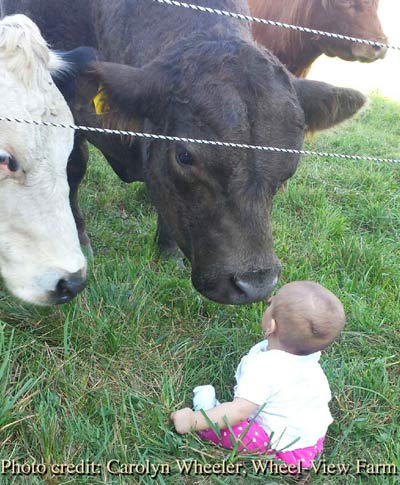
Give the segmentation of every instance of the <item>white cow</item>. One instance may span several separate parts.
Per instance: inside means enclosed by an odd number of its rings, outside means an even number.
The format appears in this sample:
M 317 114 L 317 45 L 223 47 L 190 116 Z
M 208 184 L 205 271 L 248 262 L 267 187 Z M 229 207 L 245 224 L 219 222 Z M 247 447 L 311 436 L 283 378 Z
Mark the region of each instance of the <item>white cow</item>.
M 5 122 L 0 122 L 0 272 L 7 287 L 16 296 L 27 302 L 42 305 L 67 302 L 83 289 L 86 278 L 86 260 L 80 249 L 77 231 L 69 203 L 69 187 L 67 182 L 66 165 L 73 146 L 74 133 L 71 129 L 53 128 Z M 52 81 L 50 72 L 63 67 L 62 61 L 49 50 L 36 25 L 25 15 L 8 16 L 0 21 L 0 116 L 72 124 L 74 119 L 63 97 Z

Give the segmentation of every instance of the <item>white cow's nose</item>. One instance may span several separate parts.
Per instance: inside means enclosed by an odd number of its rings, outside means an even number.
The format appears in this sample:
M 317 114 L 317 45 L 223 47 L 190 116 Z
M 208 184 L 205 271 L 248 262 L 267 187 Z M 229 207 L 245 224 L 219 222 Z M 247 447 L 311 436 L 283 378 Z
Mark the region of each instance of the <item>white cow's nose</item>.
M 86 277 L 85 272 L 81 271 L 77 271 L 79 272 L 69 274 L 60 279 L 57 284 L 55 290 L 51 294 L 52 303 L 57 304 L 63 304 L 68 302 L 72 299 L 85 288 L 86 284 Z

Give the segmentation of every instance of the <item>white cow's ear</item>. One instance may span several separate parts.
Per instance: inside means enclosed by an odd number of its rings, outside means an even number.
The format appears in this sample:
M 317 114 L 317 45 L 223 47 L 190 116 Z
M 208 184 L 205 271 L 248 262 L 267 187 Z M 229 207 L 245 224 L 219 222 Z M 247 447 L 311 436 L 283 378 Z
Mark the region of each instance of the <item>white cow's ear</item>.
M 49 68 L 53 79 L 66 100 L 68 104 L 79 104 L 83 101 L 85 104 L 89 99 L 86 92 L 89 87 L 92 99 L 95 95 L 98 87 L 98 83 L 92 83 L 94 87 L 87 83 L 88 79 L 84 80 L 86 74 L 90 72 L 91 68 L 91 64 L 95 62 L 98 58 L 98 54 L 95 49 L 87 47 L 80 47 L 71 51 L 65 52 L 57 51 L 50 51 L 50 59 Z M 84 90 L 80 89 L 82 82 Z

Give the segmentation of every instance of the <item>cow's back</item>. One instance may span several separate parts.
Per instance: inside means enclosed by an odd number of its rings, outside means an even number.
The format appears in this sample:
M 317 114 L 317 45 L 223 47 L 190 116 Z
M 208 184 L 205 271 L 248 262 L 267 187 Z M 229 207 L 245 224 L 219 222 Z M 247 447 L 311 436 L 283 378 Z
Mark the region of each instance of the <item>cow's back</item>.
M 70 50 L 83 45 L 95 47 L 95 39 L 90 10 L 90 3 L 86 0 L 1 0 L 1 12 L 2 16 L 9 15 L 16 13 L 22 13 L 30 17 L 39 27 L 43 35 L 52 48 L 57 49 Z
M 216 28 L 221 29 L 221 35 L 225 31 L 239 31 L 241 36 L 250 32 L 250 27 L 241 21 L 206 13 L 196 12 L 192 10 L 163 5 L 150 0 L 118 0 L 111 2 L 107 0 L 95 0 L 92 4 L 92 11 L 98 43 L 97 48 L 104 54 L 106 59 L 137 66 L 143 65 L 155 58 L 165 49 L 169 49 L 172 44 L 191 35 L 195 32 L 206 32 Z M 248 13 L 247 1 L 243 0 L 196 0 L 190 3 L 243 13 Z
M 217 28 L 221 29 L 221 33 L 237 30 L 240 36 L 250 35 L 249 25 L 242 21 L 210 14 L 160 4 L 151 0 L 68 0 L 1 0 L 3 15 L 17 12 L 26 14 L 38 24 L 43 34 L 52 47 L 59 49 L 72 49 L 82 45 L 92 46 L 98 49 L 106 60 L 140 66 L 149 62 L 174 43 L 196 32 L 205 32 Z M 190 3 L 243 13 L 248 13 L 247 1 L 243 0 L 195 0 Z

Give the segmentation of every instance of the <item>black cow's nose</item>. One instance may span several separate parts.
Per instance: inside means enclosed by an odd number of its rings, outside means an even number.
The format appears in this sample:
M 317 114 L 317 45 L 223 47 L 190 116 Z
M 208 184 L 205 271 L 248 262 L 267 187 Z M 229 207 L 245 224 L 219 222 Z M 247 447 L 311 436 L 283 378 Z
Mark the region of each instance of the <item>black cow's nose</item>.
M 278 282 L 281 271 L 281 266 L 277 264 L 268 269 L 240 274 L 233 276 L 232 281 L 235 286 L 243 295 L 246 301 L 249 302 L 259 301 L 264 299 L 271 295 L 273 290 Z
M 265 300 L 271 295 L 278 282 L 281 271 L 281 265 L 277 262 L 266 268 L 242 273 L 224 272 L 219 273 L 214 271 L 210 273 L 203 273 L 194 269 L 192 272 L 192 281 L 195 288 L 206 297 L 219 303 L 237 305 L 254 303 L 255 302 Z
M 56 286 L 54 293 L 54 302 L 57 304 L 61 304 L 69 302 L 71 300 L 79 293 L 83 290 L 86 284 L 86 280 L 85 276 L 83 276 L 81 271 L 71 274 L 70 274 L 59 280 Z

